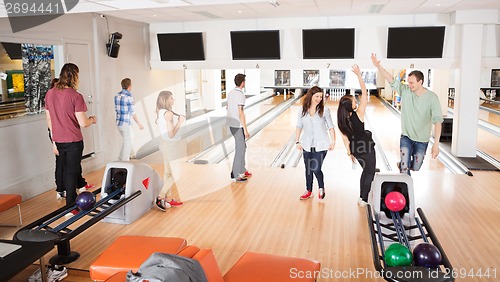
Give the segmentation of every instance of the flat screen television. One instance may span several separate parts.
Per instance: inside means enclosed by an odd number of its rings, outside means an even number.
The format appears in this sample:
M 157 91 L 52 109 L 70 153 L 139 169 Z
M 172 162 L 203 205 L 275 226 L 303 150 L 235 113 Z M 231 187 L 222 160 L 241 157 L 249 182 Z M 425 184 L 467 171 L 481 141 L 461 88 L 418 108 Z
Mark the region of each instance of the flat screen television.
M 157 34 L 158 43 L 161 61 L 198 61 L 205 60 L 204 46 L 203 41 L 203 34 L 200 32 L 194 32 L 192 33 L 167 33 Z
M 303 59 L 350 59 L 354 58 L 355 42 L 355 28 L 337 28 L 335 29 L 314 29 L 302 30 Z
M 2 42 L 2 45 L 3 47 L 6 51 L 11 60 L 22 59 L 22 51 L 21 44 L 19 43 L 12 43 Z
M 431 27 L 389 27 L 388 32 L 387 58 L 442 58 L 445 30 L 445 26 L 433 26 Z
M 233 60 L 271 60 L 280 59 L 280 35 L 279 30 L 257 30 L 253 31 L 230 31 L 232 56 Z

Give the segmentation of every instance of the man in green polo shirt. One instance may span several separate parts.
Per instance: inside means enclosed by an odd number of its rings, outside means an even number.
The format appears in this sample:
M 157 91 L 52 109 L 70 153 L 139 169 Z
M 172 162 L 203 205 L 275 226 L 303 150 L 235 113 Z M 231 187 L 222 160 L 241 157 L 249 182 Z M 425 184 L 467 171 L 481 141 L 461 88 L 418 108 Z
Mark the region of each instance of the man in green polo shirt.
M 434 143 L 431 150 L 431 154 L 432 158 L 436 158 L 439 153 L 439 141 L 441 133 L 441 124 L 443 121 L 442 113 L 438 97 L 435 93 L 423 87 L 424 79 L 423 72 L 416 70 L 411 72 L 408 76 L 408 84 L 403 84 L 384 69 L 374 53 L 372 53 L 371 58 L 374 65 L 382 75 L 390 84 L 392 89 L 396 91 L 401 97 L 401 103 L 402 107 L 401 114 L 401 122 L 402 132 L 400 140 L 400 162 L 398 165 L 400 171 L 410 175 L 410 170 L 418 171 L 421 168 L 431 134 L 432 126 L 434 124 Z

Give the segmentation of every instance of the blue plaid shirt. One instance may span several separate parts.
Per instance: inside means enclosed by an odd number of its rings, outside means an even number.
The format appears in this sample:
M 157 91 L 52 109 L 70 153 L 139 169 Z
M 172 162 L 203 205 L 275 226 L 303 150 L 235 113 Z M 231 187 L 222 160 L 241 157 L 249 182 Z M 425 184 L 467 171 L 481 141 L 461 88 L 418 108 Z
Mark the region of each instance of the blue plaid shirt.
M 118 93 L 114 98 L 115 107 L 116 115 L 116 123 L 118 126 L 127 125 L 131 125 L 131 118 L 134 113 L 133 104 L 134 106 L 134 100 L 131 93 L 128 90 L 124 89 Z

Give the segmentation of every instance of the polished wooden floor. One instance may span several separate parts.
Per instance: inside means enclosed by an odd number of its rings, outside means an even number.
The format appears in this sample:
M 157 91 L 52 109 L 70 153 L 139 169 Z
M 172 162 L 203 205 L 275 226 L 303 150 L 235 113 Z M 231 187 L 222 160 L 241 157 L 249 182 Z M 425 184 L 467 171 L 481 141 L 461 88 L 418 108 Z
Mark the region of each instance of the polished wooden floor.
M 365 210 L 356 206 L 360 169 L 352 169 L 338 132 L 336 149 L 328 154 L 324 164 L 326 196 L 324 200 L 313 198 L 302 202 L 298 198 L 304 191 L 304 168 L 301 162 L 297 168 L 272 168 L 270 164 L 294 131 L 299 107 L 297 103 L 248 141 L 247 163 L 254 176 L 246 183 L 231 183 L 229 178 L 232 156 L 218 164 L 197 165 L 178 160 L 173 164 L 178 196 L 186 205 L 163 212 L 154 208 L 130 225 L 113 224 L 100 222 L 70 241 L 72 250 L 80 252 L 81 258 L 67 267 L 75 270 L 63 281 L 90 281 L 87 271 L 93 260 L 120 235 L 174 236 L 186 238 L 190 244 L 213 249 L 222 272 L 226 273 L 245 251 L 250 251 L 314 259 L 321 262 L 322 268 L 335 275 L 353 272 L 374 272 Z M 500 173 L 475 171 L 473 176 L 451 174 L 440 161 L 426 157 L 423 169 L 413 174 L 416 206 L 423 209 L 453 266 L 459 271 L 467 273 L 487 270 L 497 278 L 465 277 L 456 281 L 498 281 L 500 276 L 500 200 Z M 377 135 L 379 142 L 393 166 L 398 158 L 399 122 L 375 99 L 371 99 L 367 113 L 368 125 Z M 64 204 L 55 200 L 55 193 L 50 191 L 22 203 L 23 221 L 28 223 Z M 159 152 L 137 161 L 148 163 L 161 175 L 162 159 Z M 85 175 L 87 180 L 97 184 L 101 183 L 104 168 Z M 0 222 L 15 222 L 16 210 L 0 213 Z M 0 238 L 10 239 L 17 229 L 1 227 Z M 17 276 L 13 281 L 24 281 L 35 270 L 34 265 Z M 362 276 L 342 279 L 342 281 L 382 281 Z M 335 100 L 327 103 L 335 114 Z M 498 138 L 495 145 L 488 144 L 486 148 L 498 148 Z M 327 275 L 317 281 L 333 281 Z M 56 253 L 55 248 L 47 257 Z

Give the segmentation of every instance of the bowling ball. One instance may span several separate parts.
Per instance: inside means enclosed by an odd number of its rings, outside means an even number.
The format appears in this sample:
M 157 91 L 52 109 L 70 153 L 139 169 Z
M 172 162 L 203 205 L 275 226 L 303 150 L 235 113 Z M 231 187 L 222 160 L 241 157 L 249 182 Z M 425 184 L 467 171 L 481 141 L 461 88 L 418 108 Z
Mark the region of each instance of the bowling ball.
M 389 210 L 396 212 L 398 212 L 402 210 L 406 205 L 406 200 L 403 194 L 399 192 L 395 191 L 388 193 L 385 198 L 385 204 Z
M 407 266 L 411 265 L 412 261 L 412 254 L 410 250 L 405 246 L 401 244 L 397 243 L 393 243 L 395 244 L 390 245 L 385 252 L 384 257 L 384 259 L 388 266 L 392 267 L 397 266 Z
M 86 191 L 79 194 L 76 199 L 76 206 L 81 210 L 90 210 L 94 207 L 96 200 L 96 198 L 94 194 L 90 192 Z
M 442 256 L 438 248 L 432 244 L 426 243 L 419 243 L 413 250 L 414 264 L 417 266 L 421 266 L 429 268 L 437 268 L 441 264 Z

